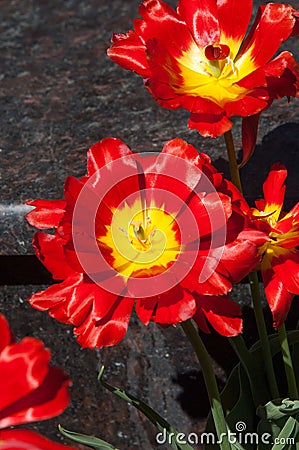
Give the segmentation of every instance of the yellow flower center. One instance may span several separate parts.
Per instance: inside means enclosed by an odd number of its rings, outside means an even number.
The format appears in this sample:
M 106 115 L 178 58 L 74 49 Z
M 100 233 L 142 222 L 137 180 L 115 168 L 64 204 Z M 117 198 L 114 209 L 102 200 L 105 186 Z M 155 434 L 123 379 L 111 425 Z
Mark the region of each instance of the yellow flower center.
M 118 208 L 113 211 L 113 218 L 111 224 L 106 226 L 106 235 L 97 237 L 99 248 L 109 249 L 112 257 L 112 267 L 124 277 L 147 277 L 156 275 L 162 273 L 175 262 L 181 250 L 180 237 L 179 229 L 175 218 L 161 207 L 159 209 L 153 202 L 148 208 L 144 205 L 142 200 L 138 198 L 131 206 L 126 202 L 122 203 Z
M 242 87 L 237 84 L 244 77 L 256 69 L 251 51 L 250 51 L 238 58 L 237 54 L 239 47 L 232 39 L 224 36 L 224 43 L 213 45 L 209 45 L 204 48 L 198 47 L 195 42 L 192 42 L 188 50 L 183 52 L 177 60 L 179 67 L 179 73 L 170 60 L 166 61 L 165 68 L 169 72 L 171 86 L 177 93 L 202 97 L 210 100 L 222 107 L 228 102 L 235 101 L 242 98 L 248 93 L 248 89 Z
M 290 213 L 286 215 L 280 220 L 281 205 L 270 204 L 266 204 L 264 211 L 253 210 L 253 215 L 257 217 L 261 220 L 268 222 L 272 229 L 272 230 L 269 234 L 269 240 L 262 246 L 260 250 L 260 254 L 266 253 L 268 259 L 274 257 L 278 257 L 281 255 L 287 254 L 288 252 L 293 251 L 288 244 L 298 236 L 299 230 L 298 223 L 293 223 L 292 227 L 285 233 L 281 233 L 275 230 L 279 222 L 285 220 L 290 217 Z

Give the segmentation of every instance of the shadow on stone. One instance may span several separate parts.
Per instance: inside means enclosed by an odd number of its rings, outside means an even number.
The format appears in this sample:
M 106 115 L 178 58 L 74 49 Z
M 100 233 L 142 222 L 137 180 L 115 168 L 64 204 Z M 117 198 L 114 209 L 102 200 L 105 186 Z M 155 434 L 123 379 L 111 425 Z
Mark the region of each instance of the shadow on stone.
M 298 200 L 298 176 L 299 154 L 299 123 L 287 123 L 276 128 L 264 136 L 261 144 L 257 145 L 252 156 L 246 165 L 241 171 L 241 174 L 245 197 L 251 202 L 262 196 L 262 185 L 271 167 L 275 162 L 279 162 L 283 164 L 287 167 L 288 171 L 286 198 L 284 208 L 289 210 Z
M 182 408 L 190 417 L 195 418 L 206 418 L 210 410 L 209 401 L 206 391 L 205 385 L 202 373 L 196 370 L 192 370 L 187 372 L 177 374 L 177 378 L 171 381 L 177 384 L 183 389 L 182 393 L 178 395 L 177 400 L 180 404 Z

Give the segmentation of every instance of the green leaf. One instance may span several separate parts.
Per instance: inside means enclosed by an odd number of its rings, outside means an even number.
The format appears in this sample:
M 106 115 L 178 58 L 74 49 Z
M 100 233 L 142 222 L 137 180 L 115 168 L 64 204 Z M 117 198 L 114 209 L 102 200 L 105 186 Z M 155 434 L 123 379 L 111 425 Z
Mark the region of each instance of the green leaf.
M 265 371 L 263 367 L 263 358 L 260 341 L 258 341 L 249 350 L 255 362 L 255 370 L 253 371 L 251 366 L 249 372 L 253 372 L 254 378 L 253 380 L 251 376 L 251 384 L 258 384 L 265 387 L 265 392 L 263 396 L 257 395 L 257 390 L 253 398 L 247 375 L 243 366 L 239 363 L 234 367 L 226 384 L 221 394 L 221 399 L 224 410 L 226 414 L 226 420 L 231 430 L 235 432 L 235 426 L 238 421 L 244 422 L 248 433 L 255 429 L 255 422 L 257 418 L 256 411 L 256 407 L 265 403 L 266 401 L 271 399 L 270 393 L 267 389 L 267 382 L 265 378 Z M 281 423 L 272 423 L 271 426 L 266 425 L 267 419 L 263 422 L 262 428 L 259 425 L 259 432 L 271 432 L 276 438 L 287 420 L 285 417 Z M 280 352 L 280 344 L 278 334 L 273 334 L 269 336 L 271 352 L 273 357 Z M 288 332 L 289 345 L 298 348 L 299 338 L 299 330 Z M 207 430 L 214 431 L 212 419 L 208 417 Z M 249 443 L 242 443 L 244 450 L 253 450 L 254 446 Z M 206 445 L 207 450 L 219 450 L 219 445 L 211 445 Z M 286 406 L 279 403 L 280 408 Z M 268 444 L 267 450 L 270 449 Z
M 298 438 L 298 421 L 294 417 L 290 416 L 279 434 L 277 438 L 278 442 L 278 443 L 273 446 L 271 450 L 281 450 L 290 448 L 294 449 L 294 444 L 296 441 L 296 435 Z M 287 439 L 292 438 L 294 439 L 294 443 L 292 443 Z
M 248 441 L 245 445 L 243 442 L 244 433 L 254 430 L 254 425 L 253 421 L 255 416 L 255 407 L 253 403 L 249 381 L 245 371 L 241 365 L 237 365 L 233 370 L 225 387 L 221 394 L 221 400 L 225 407 L 226 419 L 231 433 L 236 433 L 235 435 L 231 435 L 230 442 L 231 447 L 237 450 L 254 450 L 255 446 Z M 215 432 L 214 424 L 211 415 L 209 415 L 207 426 L 207 430 Z M 209 444 L 204 447 L 208 450 L 219 450 L 220 446 L 217 444 Z M 244 432 L 239 431 L 237 427 L 242 422 L 245 426 Z M 238 442 L 234 443 L 234 440 L 239 438 L 241 436 L 242 445 Z
M 104 365 L 102 366 L 99 373 L 98 379 L 102 386 L 124 400 L 136 408 L 144 414 L 157 428 L 161 434 L 161 438 L 163 438 L 163 444 L 167 443 L 172 446 L 173 450 L 194 450 L 187 442 L 187 437 L 182 433 L 177 432 L 175 428 L 173 427 L 163 418 L 155 411 L 145 403 L 133 396 L 120 389 L 113 386 L 103 380 Z
M 262 405 L 257 408 L 257 413 L 261 419 L 264 419 L 268 421 L 276 421 L 287 416 L 286 415 L 281 409 L 282 401 L 279 399 L 268 402 L 266 405 Z
M 261 419 L 258 426 L 258 430 L 260 435 L 268 433 L 271 437 L 273 444 L 272 450 L 290 449 L 294 450 L 294 444 L 299 436 L 298 411 L 299 401 L 292 401 L 288 399 L 281 400 L 276 400 L 268 403 L 264 406 L 258 408 L 257 412 Z M 261 441 L 258 450 L 269 450 L 269 444 L 266 444 Z
M 299 380 L 299 344 L 297 343 L 292 346 L 291 351 L 292 358 L 295 375 L 295 379 L 298 380 Z M 289 341 L 289 335 L 287 332 L 288 338 Z M 299 326 L 299 321 L 298 324 Z
M 294 401 L 289 399 L 286 399 L 282 400 L 282 403 L 279 410 L 285 414 L 293 415 L 299 413 L 299 400 L 294 400 Z
M 272 334 L 268 336 L 270 343 L 271 350 L 272 356 L 273 356 L 279 352 L 280 352 L 280 345 L 279 338 L 277 334 Z M 293 330 L 287 332 L 288 340 L 290 346 L 299 343 L 299 330 Z M 262 359 L 261 348 L 261 343 L 259 339 L 250 349 L 250 352 L 254 353 L 257 351 L 259 352 L 255 355 L 260 355 L 260 359 Z
M 95 437 L 77 433 L 75 432 L 69 431 L 65 429 L 60 425 L 58 425 L 58 428 L 62 435 L 74 441 L 85 445 L 97 450 L 118 450 L 118 449 L 105 441 Z

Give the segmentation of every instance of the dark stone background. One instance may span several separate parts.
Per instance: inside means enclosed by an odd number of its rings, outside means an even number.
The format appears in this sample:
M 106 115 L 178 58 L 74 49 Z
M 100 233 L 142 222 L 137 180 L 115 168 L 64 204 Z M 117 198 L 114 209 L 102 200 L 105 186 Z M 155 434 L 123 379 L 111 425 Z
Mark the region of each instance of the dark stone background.
M 55 426 L 60 422 L 67 429 L 103 437 L 121 449 L 143 449 L 157 448 L 154 428 L 136 411 L 100 387 L 97 382 L 97 372 L 100 365 L 105 363 L 107 379 L 148 402 L 176 427 L 185 433 L 202 431 L 208 408 L 201 375 L 192 352 L 179 327 L 161 329 L 153 324 L 145 328 L 134 316 L 126 338 L 118 346 L 100 351 L 82 350 L 74 339 L 70 328 L 51 319 L 45 314 L 34 310 L 25 302 L 31 293 L 45 287 L 51 281 L 48 275 L 33 258 L 31 246 L 33 231 L 24 221 L 25 201 L 30 198 L 61 198 L 66 175 L 82 176 L 85 172 L 86 151 L 93 143 L 107 136 L 120 137 L 135 151 L 160 150 L 166 141 L 178 135 L 209 154 L 218 168 L 228 174 L 223 139 L 211 140 L 201 138 L 198 133 L 187 129 L 188 112 L 182 111 L 168 111 L 160 108 L 142 87 L 142 80 L 137 75 L 124 71 L 109 60 L 106 54 L 112 32 L 127 32 L 137 12 L 138 0 L 26 0 L 1 0 L 0 5 L 1 58 L 0 91 L 1 104 L 0 143 L 1 172 L 0 227 L 0 308 L 9 320 L 18 339 L 28 335 L 42 339 L 52 351 L 54 363 L 64 368 L 73 380 L 71 405 L 59 418 L 31 426 L 53 439 L 62 440 Z M 245 192 L 250 202 L 261 194 L 261 185 L 272 163 L 279 160 L 289 168 L 287 207 L 298 200 L 297 189 L 299 153 L 299 116 L 298 101 L 282 99 L 262 115 L 258 141 L 254 156 L 242 171 Z M 206 341 L 214 358 L 219 384 L 223 384 L 235 358 L 225 340 L 213 335 Z M 244 332 L 251 343 L 255 338 L 251 308 L 243 307 L 247 318 Z M 233 295 L 245 305 L 249 303 L 248 285 L 243 284 Z M 240 119 L 235 119 L 234 131 L 236 146 L 240 148 Z M 298 42 L 293 39 L 283 46 L 299 56 Z M 299 316 L 292 310 L 292 323 Z M 291 2 L 298 9 L 299 0 Z

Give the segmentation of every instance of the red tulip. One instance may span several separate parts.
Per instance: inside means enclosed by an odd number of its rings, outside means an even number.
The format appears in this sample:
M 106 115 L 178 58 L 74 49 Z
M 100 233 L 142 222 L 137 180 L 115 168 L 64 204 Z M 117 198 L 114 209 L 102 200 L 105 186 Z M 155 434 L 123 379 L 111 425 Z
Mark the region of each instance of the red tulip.
M 292 300 L 295 294 L 299 294 L 299 252 L 297 248 L 299 245 L 299 202 L 294 206 L 289 213 L 283 213 L 282 211 L 286 187 L 284 184 L 287 176 L 287 169 L 282 165 L 277 163 L 273 165 L 267 178 L 263 186 L 264 199 L 256 201 L 256 208 L 250 209 L 248 213 L 256 227 L 268 234 L 269 240 L 261 247 L 262 260 L 261 265 L 262 275 L 265 287 L 266 296 L 273 315 L 274 327 L 277 328 L 283 324 L 286 318 L 291 305 Z
M 142 18 L 134 20 L 134 29 L 125 34 L 114 34 L 112 44 L 107 53 L 112 60 L 124 68 L 135 72 L 143 77 L 146 88 L 161 106 L 170 109 L 184 108 L 190 111 L 189 127 L 197 129 L 203 136 L 218 137 L 232 128 L 231 116 L 243 116 L 243 161 L 248 159 L 254 147 L 258 123 L 258 116 L 261 111 L 269 107 L 275 98 L 298 96 L 299 78 L 299 68 L 291 53 L 284 51 L 272 59 L 282 43 L 292 35 L 298 34 L 298 13 L 288 4 L 269 3 L 260 7 L 254 24 L 245 39 L 252 11 L 252 0 L 179 0 L 176 12 L 164 1 L 156 0 L 146 0 L 139 6 L 139 13 Z
M 33 295 L 29 300 L 31 305 L 40 310 L 49 310 L 50 315 L 63 322 L 73 325 L 80 344 L 85 347 L 99 347 L 117 344 L 125 335 L 135 300 L 137 314 L 143 323 L 155 322 L 165 325 L 177 324 L 194 316 L 198 321 L 200 327 L 207 331 L 207 320 L 220 334 L 233 335 L 241 332 L 240 307 L 226 297 L 233 284 L 248 273 L 260 260 L 257 250 L 265 240 L 265 233 L 245 228 L 247 219 L 240 209 L 244 200 L 235 187 L 214 169 L 207 155 L 198 153 L 194 147 L 179 139 L 168 142 L 158 156 L 141 156 L 132 153 L 124 143 L 117 139 L 108 138 L 94 145 L 88 152 L 88 174 L 79 180 L 69 176 L 65 185 L 65 200 L 54 201 L 36 200 L 28 203 L 36 208 L 27 215 L 28 222 L 41 229 L 52 227 L 56 233 L 36 233 L 33 243 L 37 256 L 52 273 L 54 278 L 63 281 Z

